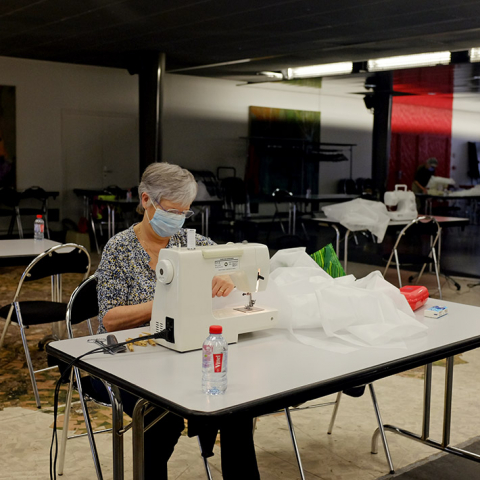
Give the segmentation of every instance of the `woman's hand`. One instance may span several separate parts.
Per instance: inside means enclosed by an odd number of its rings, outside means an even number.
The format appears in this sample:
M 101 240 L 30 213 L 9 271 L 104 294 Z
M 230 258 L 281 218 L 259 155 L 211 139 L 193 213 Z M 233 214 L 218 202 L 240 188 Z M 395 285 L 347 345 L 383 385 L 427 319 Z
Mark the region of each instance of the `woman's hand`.
M 229 295 L 234 289 L 234 285 L 229 275 L 221 275 L 213 277 L 212 282 L 212 298 L 216 297 L 225 297 Z

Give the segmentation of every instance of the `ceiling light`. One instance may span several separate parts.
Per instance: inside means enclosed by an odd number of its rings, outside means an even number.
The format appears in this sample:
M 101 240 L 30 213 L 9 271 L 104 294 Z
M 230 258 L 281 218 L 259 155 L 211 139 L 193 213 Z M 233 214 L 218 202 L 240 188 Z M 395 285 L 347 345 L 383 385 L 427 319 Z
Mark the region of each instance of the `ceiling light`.
M 287 69 L 287 77 L 290 81 L 290 79 L 300 78 L 319 77 L 334 75 L 348 74 L 352 72 L 353 66 L 353 62 L 342 62 L 338 63 L 335 63 L 319 65 L 306 66 L 302 67 L 290 68 Z
M 424 53 L 420 54 L 399 56 L 382 58 L 367 61 L 367 68 L 369 72 L 399 69 L 427 66 L 433 66 L 441 64 L 449 64 L 451 59 L 451 53 L 447 51 L 447 52 Z
M 470 62 L 480 62 L 480 48 L 471 48 L 469 51 Z
M 283 74 L 279 72 L 267 71 L 260 71 L 262 72 L 258 72 L 257 75 L 261 75 L 280 80 L 283 80 Z

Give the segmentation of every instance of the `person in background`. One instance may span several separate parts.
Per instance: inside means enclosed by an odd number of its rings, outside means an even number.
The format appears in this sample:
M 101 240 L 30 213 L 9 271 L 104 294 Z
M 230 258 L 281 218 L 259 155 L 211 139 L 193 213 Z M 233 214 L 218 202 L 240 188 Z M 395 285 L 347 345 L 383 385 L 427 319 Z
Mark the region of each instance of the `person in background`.
M 144 216 L 142 221 L 119 233 L 110 239 L 105 246 L 96 275 L 98 279 L 99 325 L 98 333 L 110 332 L 148 325 L 151 319 L 156 279 L 155 269 L 161 249 L 179 245 L 186 246 L 186 232 L 182 227 L 185 220 L 193 214 L 189 207 L 197 195 L 197 183 L 190 172 L 178 166 L 162 162 L 149 165 L 144 172 L 138 189 L 140 202 L 137 211 Z M 222 471 L 225 479 L 243 478 L 253 480 L 260 479 L 253 441 L 253 419 L 249 417 L 231 421 L 220 426 Z M 145 479 L 167 480 L 168 476 L 167 463 L 184 428 L 184 418 L 170 412 L 146 432 L 144 437 L 145 453 Z M 217 432 L 215 428 L 208 431 L 189 422 L 189 436 L 199 435 L 204 456 L 211 456 Z M 212 283 L 212 297 L 227 296 L 235 289 L 229 275 L 214 276 Z M 132 415 L 137 397 L 125 391 L 120 391 L 125 413 Z M 196 245 L 216 245 L 212 240 L 197 234 Z M 147 424 L 162 413 L 163 409 L 155 407 L 154 411 L 146 416 L 145 423 Z M 105 389 L 98 379 L 95 384 L 98 393 Z
M 432 158 L 427 159 L 426 163 L 421 165 L 417 168 L 412 186 L 412 190 L 415 194 L 420 193 L 426 194 L 428 191 L 427 186 L 430 179 L 435 173 L 435 171 L 438 165 L 438 160 L 434 157 L 430 157 Z

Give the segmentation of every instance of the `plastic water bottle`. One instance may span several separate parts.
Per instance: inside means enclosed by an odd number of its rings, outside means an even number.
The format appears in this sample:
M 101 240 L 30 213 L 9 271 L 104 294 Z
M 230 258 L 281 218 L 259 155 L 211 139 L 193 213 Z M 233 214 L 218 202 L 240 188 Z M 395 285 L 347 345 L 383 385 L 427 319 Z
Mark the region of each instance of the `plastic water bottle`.
M 209 330 L 209 335 L 203 344 L 202 355 L 202 388 L 203 392 L 209 395 L 223 395 L 227 387 L 227 372 L 228 350 L 228 345 L 222 334 L 222 326 L 212 325 Z
M 34 239 L 37 240 L 44 240 L 44 221 L 42 217 L 42 215 L 37 215 L 35 220 L 34 223 Z

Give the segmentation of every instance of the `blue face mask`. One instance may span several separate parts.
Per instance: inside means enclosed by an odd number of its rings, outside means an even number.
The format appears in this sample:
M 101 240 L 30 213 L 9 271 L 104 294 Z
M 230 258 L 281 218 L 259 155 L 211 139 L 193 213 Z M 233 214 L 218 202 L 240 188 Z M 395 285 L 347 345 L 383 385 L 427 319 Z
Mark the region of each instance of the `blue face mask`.
M 428 170 L 432 172 L 436 171 L 435 170 L 435 167 L 429 167 Z
M 155 213 L 151 221 L 147 212 L 147 217 L 149 221 L 152 228 L 156 234 L 162 237 L 170 237 L 179 231 L 182 227 L 185 220 L 185 216 L 167 212 L 156 208 L 152 201 L 151 202 L 155 209 Z

